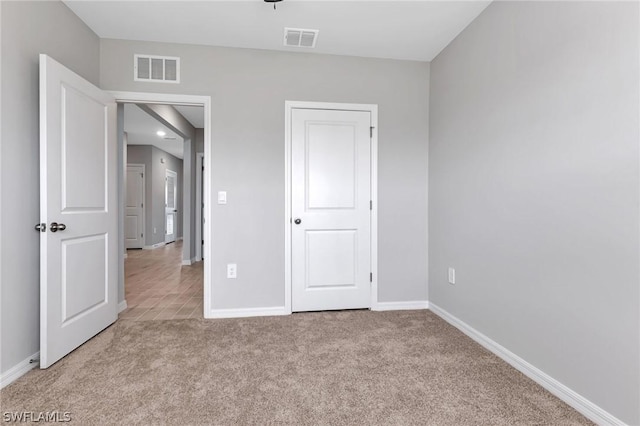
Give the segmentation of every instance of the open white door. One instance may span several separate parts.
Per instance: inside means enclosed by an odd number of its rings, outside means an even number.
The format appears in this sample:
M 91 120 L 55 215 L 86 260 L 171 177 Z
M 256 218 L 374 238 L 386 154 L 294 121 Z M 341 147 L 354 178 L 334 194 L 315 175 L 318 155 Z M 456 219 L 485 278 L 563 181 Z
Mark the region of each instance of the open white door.
M 40 315 L 40 368 L 48 367 L 111 324 L 117 319 L 117 199 L 116 160 L 117 152 L 115 99 L 46 55 L 40 55 L 40 225 L 41 250 L 40 263 L 41 276 Z

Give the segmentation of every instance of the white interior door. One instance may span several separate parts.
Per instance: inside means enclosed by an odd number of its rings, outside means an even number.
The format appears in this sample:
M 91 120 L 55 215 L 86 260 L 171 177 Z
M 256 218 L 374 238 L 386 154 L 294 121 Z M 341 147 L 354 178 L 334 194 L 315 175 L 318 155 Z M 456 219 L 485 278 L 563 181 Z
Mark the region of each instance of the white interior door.
M 291 119 L 292 131 L 291 148 L 292 251 L 292 311 L 305 311 L 365 308 L 370 307 L 371 239 L 371 141 L 370 136 L 371 116 L 370 112 L 329 110 L 293 109 Z
M 141 249 L 144 245 L 144 209 L 145 187 L 145 168 L 144 164 L 128 164 L 126 175 L 126 198 L 124 228 L 125 238 L 125 247 L 128 249 Z
M 170 170 L 166 170 L 165 189 L 165 207 L 166 215 L 165 228 L 165 243 L 175 242 L 176 238 L 177 216 L 177 173 Z
M 40 366 L 45 369 L 114 322 L 117 317 L 117 253 L 116 104 L 113 98 L 46 55 L 40 55 L 40 173 L 41 245 L 40 268 L 41 272 L 40 323 Z

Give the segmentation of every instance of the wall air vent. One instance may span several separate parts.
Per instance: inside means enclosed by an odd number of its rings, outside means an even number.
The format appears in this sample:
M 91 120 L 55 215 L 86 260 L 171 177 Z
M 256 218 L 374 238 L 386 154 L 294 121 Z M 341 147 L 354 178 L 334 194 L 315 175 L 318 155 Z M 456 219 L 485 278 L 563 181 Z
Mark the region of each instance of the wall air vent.
M 319 30 L 308 29 L 290 28 L 284 28 L 284 46 L 292 47 L 315 48 Z
M 180 57 L 152 56 L 154 55 L 134 54 L 134 81 L 174 83 L 180 83 Z

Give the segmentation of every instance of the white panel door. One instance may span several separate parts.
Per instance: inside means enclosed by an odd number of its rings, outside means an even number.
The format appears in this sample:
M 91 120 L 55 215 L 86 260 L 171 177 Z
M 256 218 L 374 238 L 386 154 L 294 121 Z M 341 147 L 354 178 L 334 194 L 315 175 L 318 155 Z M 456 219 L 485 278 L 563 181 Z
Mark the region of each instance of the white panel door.
M 125 246 L 128 249 L 141 249 L 144 245 L 144 209 L 145 187 L 145 167 L 141 164 L 127 164 L 126 181 L 125 216 L 124 224 Z
M 46 55 L 40 55 L 40 173 L 41 245 L 40 268 L 41 273 L 40 320 L 40 368 L 48 367 L 115 321 L 117 317 L 117 243 L 116 168 L 117 143 L 116 136 L 116 104 L 113 98 Z
M 177 173 L 170 170 L 166 170 L 165 189 L 165 215 L 166 219 L 165 224 L 165 243 L 175 242 L 176 238 L 177 218 Z
M 305 311 L 370 308 L 371 236 L 371 144 L 370 135 L 371 117 L 370 112 L 302 109 L 292 109 L 291 175 L 292 179 L 292 311 Z

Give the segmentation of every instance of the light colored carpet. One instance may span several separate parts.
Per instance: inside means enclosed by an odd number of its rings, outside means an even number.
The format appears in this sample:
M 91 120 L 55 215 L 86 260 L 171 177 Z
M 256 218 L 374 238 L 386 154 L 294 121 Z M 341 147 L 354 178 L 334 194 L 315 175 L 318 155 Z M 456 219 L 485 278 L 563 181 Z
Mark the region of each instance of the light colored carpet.
M 2 411 L 69 411 L 75 424 L 221 424 L 406 425 L 573 425 L 592 424 L 578 413 L 429 311 L 370 312 L 365 310 L 298 314 L 282 317 L 218 320 L 193 319 L 143 322 L 119 321 L 46 371 L 34 370 L 0 392 Z

